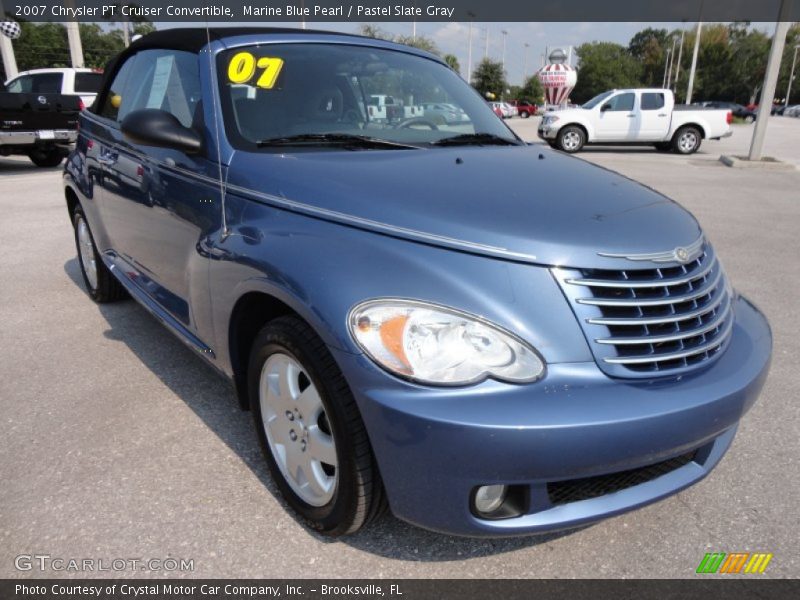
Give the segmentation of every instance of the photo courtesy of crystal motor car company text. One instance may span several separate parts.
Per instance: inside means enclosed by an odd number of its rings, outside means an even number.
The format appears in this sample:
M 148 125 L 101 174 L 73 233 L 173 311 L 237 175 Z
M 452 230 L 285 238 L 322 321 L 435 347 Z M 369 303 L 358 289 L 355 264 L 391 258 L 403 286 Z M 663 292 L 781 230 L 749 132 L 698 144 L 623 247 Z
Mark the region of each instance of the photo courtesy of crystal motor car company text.
M 420 528 L 467 537 L 508 537 L 573 529 L 656 502 L 701 481 L 719 464 L 766 381 L 773 349 L 771 328 L 762 312 L 738 291 L 699 221 L 678 203 L 641 183 L 573 155 L 593 144 L 646 146 L 654 155 L 679 160 L 732 135 L 733 108 L 683 104 L 668 83 L 603 90 L 579 106 L 570 99 L 582 76 L 572 47 L 550 47 L 524 82 L 530 97 L 502 81 L 507 53 L 495 64 L 470 45 L 468 74 L 415 37 L 390 35 L 376 24 L 341 31 L 319 24 L 150 26 L 137 36 L 125 24 L 126 43 L 102 68 L 34 68 L 10 78 L 0 96 L 0 151 L 25 156 L 39 167 L 63 166 L 59 196 L 74 234 L 75 252 L 87 300 L 102 304 L 133 299 L 231 384 L 242 410 L 249 411 L 273 483 L 302 524 L 326 536 L 348 536 L 390 513 Z M 449 8 L 431 5 L 397 16 L 398 7 L 362 8 L 354 20 L 396 16 L 450 19 Z M 508 124 L 530 122 L 533 140 L 525 140 Z M 494 66 L 499 64 L 500 88 L 483 87 Z M 153 21 L 166 15 L 167 6 L 148 9 Z

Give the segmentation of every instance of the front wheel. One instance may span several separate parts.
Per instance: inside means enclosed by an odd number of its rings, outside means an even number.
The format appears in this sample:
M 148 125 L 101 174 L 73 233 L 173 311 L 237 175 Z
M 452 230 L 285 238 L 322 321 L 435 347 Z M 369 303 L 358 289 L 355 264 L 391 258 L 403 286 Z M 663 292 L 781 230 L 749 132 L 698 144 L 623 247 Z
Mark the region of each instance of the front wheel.
M 586 140 L 586 136 L 582 129 L 576 126 L 566 126 L 559 131 L 557 138 L 557 145 L 560 150 L 569 153 L 574 153 L 579 151 L 584 145 Z
M 288 315 L 272 321 L 261 330 L 253 344 L 248 369 L 249 398 L 258 435 L 273 478 L 287 502 L 312 528 L 331 536 L 353 533 L 382 512 L 385 505 L 382 485 L 363 422 L 349 387 L 324 343 L 304 321 Z
M 698 129 L 694 127 L 683 127 L 676 132 L 673 138 L 672 143 L 673 148 L 677 153 L 687 155 L 692 154 L 697 151 L 700 147 L 702 139 L 702 135 Z
M 525 119 L 529 118 L 530 114 L 528 111 L 521 111 L 519 114 L 520 117 L 524 119 Z
M 750 124 L 754 122 L 755 121 L 755 117 L 751 115 L 748 115 L 744 117 L 744 122 L 748 124 Z

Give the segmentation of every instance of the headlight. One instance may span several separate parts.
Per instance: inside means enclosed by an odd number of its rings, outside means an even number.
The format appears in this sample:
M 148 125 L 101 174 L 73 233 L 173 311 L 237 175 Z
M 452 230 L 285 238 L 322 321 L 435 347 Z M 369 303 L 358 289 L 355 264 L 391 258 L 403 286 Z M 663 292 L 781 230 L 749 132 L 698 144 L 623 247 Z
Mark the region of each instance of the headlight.
M 354 307 L 350 314 L 349 327 L 354 338 L 372 360 L 390 372 L 422 383 L 452 385 L 466 385 L 476 383 L 489 377 L 515 383 L 531 382 L 541 377 L 545 371 L 544 363 L 534 349 L 511 334 L 477 317 L 444 307 L 415 301 L 387 299 L 366 302 Z
M 547 116 L 543 117 L 544 124 L 552 124 L 559 120 L 559 116 L 549 115 L 551 116 Z

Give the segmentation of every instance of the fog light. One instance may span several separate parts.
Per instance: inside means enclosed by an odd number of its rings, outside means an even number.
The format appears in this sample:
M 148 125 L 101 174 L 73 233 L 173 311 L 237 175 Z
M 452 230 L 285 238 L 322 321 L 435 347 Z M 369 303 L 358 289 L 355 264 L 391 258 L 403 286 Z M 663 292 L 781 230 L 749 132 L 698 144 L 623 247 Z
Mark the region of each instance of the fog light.
M 490 485 L 479 487 L 476 492 L 474 500 L 475 508 L 479 513 L 486 514 L 490 514 L 496 511 L 503 503 L 506 497 L 507 489 L 507 485 Z

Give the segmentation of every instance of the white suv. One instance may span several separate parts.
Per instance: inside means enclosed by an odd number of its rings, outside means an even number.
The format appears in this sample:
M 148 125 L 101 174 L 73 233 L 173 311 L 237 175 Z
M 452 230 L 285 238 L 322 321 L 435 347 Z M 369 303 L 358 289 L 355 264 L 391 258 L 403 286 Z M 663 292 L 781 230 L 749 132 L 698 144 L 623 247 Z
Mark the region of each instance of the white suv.
M 102 72 L 86 68 L 49 68 L 45 69 L 38 69 L 22 72 L 5 83 L 5 91 L 17 93 L 57 93 L 80 97 L 86 107 L 91 106 L 101 85 L 103 77 Z

